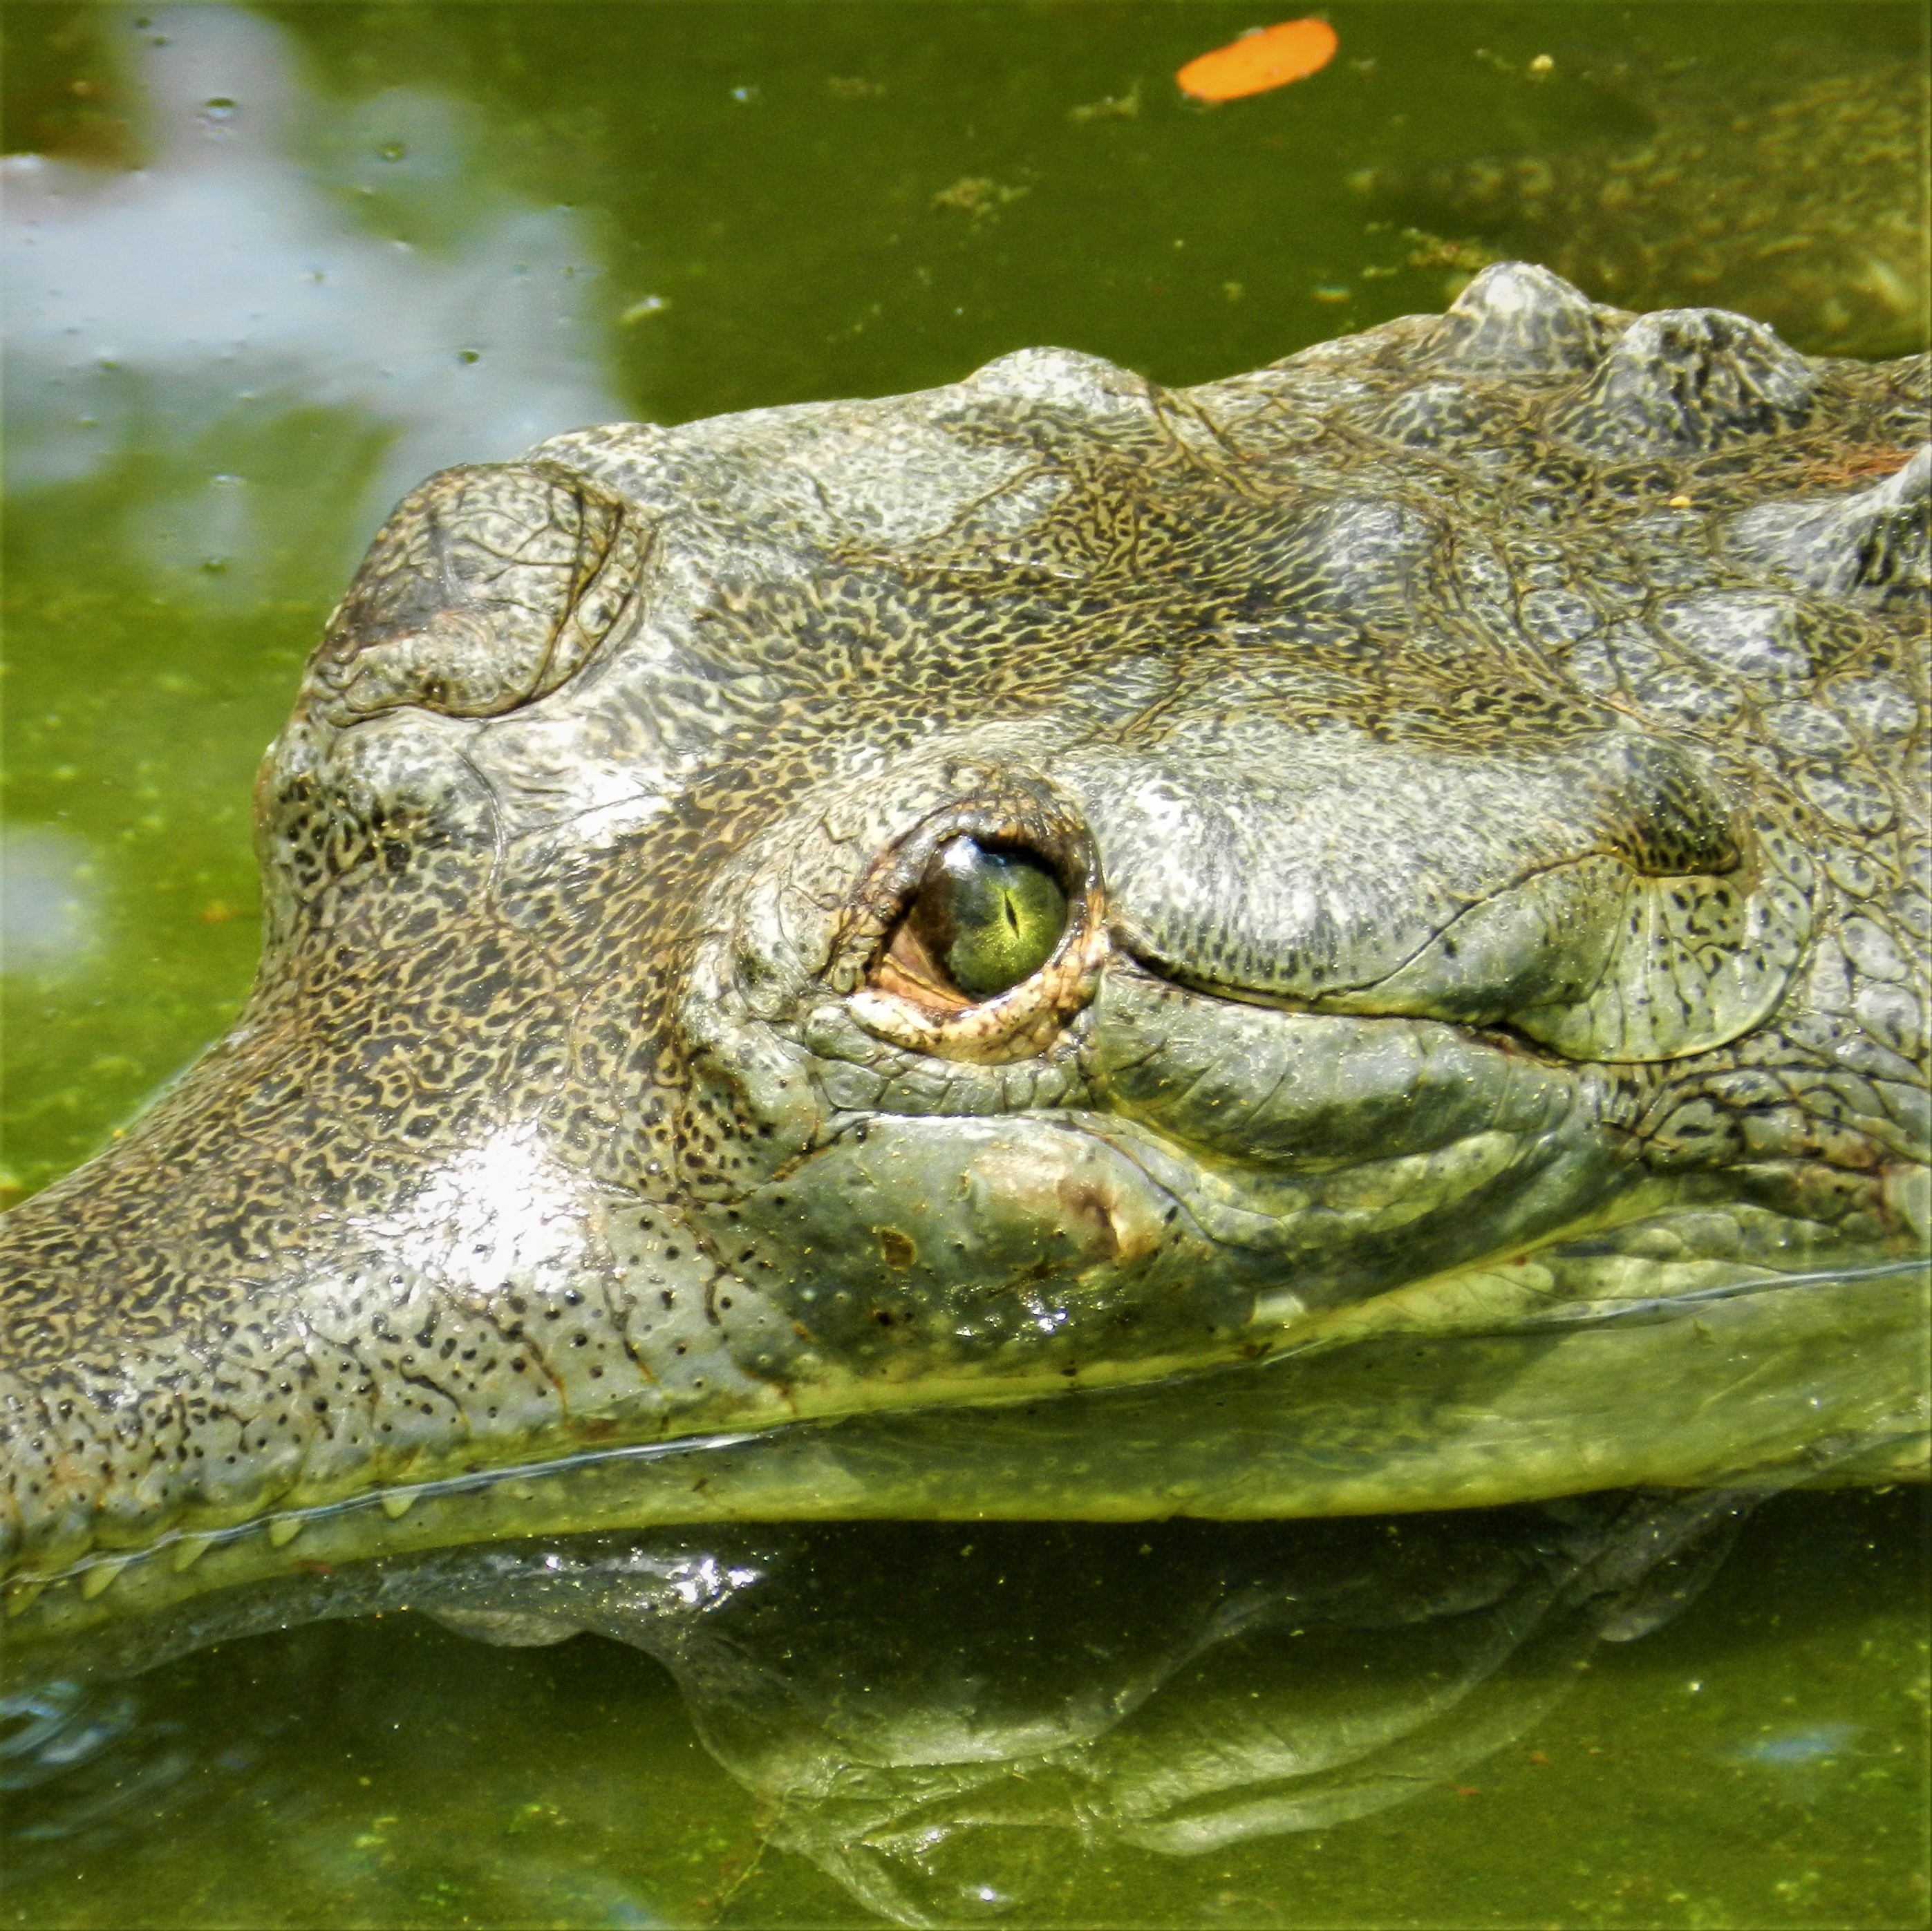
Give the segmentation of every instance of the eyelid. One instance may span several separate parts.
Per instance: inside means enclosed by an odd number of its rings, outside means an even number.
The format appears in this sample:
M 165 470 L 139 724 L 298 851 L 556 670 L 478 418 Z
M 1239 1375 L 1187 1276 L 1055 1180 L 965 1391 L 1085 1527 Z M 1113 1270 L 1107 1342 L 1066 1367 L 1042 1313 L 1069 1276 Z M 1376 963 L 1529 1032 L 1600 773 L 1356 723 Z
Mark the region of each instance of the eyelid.
M 893 1044 L 940 1058 L 994 1063 L 1031 1057 L 1046 1051 L 1090 997 L 1108 947 L 1094 892 L 1082 894 L 1082 908 L 1092 915 L 1072 920 L 1053 957 L 1038 971 L 992 998 L 945 1009 L 908 996 L 891 981 L 874 979 L 849 995 L 848 1009 L 866 1030 Z

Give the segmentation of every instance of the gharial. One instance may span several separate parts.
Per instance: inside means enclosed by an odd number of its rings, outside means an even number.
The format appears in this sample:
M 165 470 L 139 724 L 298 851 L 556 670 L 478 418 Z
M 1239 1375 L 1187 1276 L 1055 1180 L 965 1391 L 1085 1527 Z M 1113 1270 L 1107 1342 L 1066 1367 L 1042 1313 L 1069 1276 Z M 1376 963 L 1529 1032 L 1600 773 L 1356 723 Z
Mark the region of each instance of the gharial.
M 1892 1480 L 1926 1465 L 1928 365 L 1805 359 L 1762 325 L 1721 310 L 1612 311 L 1536 267 L 1501 264 L 1455 303 L 1184 392 L 1070 352 L 1024 351 L 928 394 L 561 435 L 514 463 L 445 472 L 404 500 L 331 621 L 256 794 L 268 923 L 260 976 L 240 1023 L 112 1150 L 9 1215 L 3 1240 L 4 1553 L 15 1643 L 296 1567 L 530 1534 L 725 1517 L 1292 1516 L 1474 1505 L 1607 1487 Z

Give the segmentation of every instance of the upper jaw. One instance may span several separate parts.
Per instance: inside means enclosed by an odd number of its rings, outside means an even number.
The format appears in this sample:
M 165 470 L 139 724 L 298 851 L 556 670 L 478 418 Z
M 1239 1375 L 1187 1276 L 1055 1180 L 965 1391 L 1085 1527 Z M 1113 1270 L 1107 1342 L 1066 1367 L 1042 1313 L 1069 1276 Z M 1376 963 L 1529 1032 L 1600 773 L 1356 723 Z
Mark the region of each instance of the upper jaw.
M 728 1187 L 665 1173 L 651 1198 L 586 1177 L 536 1121 L 501 1121 L 418 1158 L 387 1161 L 382 1196 L 324 1204 L 305 1191 L 326 1145 L 311 1144 L 299 1171 L 244 1143 L 238 1122 L 289 1082 L 276 1025 L 252 1018 L 115 1153 L 9 1217 L 4 1240 L 38 1320 L 79 1326 L 99 1303 L 84 1348 L 51 1357 L 23 1333 L 11 1348 L 14 1549 L 56 1566 L 92 1546 L 127 1546 L 508 1462 L 862 1406 L 1048 1384 L 1174 1372 L 1252 1348 L 1283 1310 L 1256 1325 L 1256 1307 L 1292 1271 L 1307 1306 L 1374 1291 L 1388 1279 L 1377 1221 L 1416 1174 L 1384 1167 L 1380 1199 L 1368 1163 L 1324 1162 L 1314 1150 L 1341 1124 L 1314 1071 L 1336 1049 L 1387 1076 L 1379 1135 L 1406 1108 L 1420 1120 L 1489 1066 L 1492 1098 L 1433 1121 L 1393 1156 L 1428 1164 L 1431 1147 L 1484 1138 L 1477 1162 L 1435 1176 L 1438 1209 L 1496 1177 L 1498 1133 L 1522 1136 L 1514 1225 L 1540 1224 L 1603 1166 L 1589 1101 L 1492 1055 L 1450 1064 L 1450 1030 L 1388 1021 L 1385 1048 L 1370 1022 L 1268 1012 L 1178 991 L 1115 956 L 1078 1027 L 1036 1060 L 951 1069 L 832 1021 L 838 1002 L 818 1007 L 807 1048 L 727 1000 L 707 1000 L 712 1071 L 728 1063 L 759 1118 L 776 1122 L 761 1171 Z M 952 1327 L 923 1357 L 905 1352 L 922 1324 L 881 1325 L 911 1285 L 883 1229 L 925 1238 L 886 1198 L 840 1259 L 859 1303 L 872 1283 L 899 1297 L 858 1306 L 857 1345 L 797 1294 L 824 1282 L 829 1239 L 796 1222 L 802 1198 L 825 1218 L 911 1175 L 929 1222 L 958 1213 L 963 1255 L 922 1312 Z M 1251 1107 L 1238 1146 L 1224 1135 L 1204 1079 L 1216 1066 L 1297 1101 L 1303 1125 Z M 245 1259 L 194 1236 L 238 1197 L 284 1231 L 278 1249 Z M 109 1279 L 154 1279 L 158 1270 L 182 1290 L 179 1312 L 158 1328 L 100 1300 Z M 211 1135 L 230 1144 L 225 1165 L 199 1154 Z M 1176 1106 L 1156 1063 L 1196 1099 Z M 166 1192 L 166 1225 L 152 1224 L 156 1187 Z

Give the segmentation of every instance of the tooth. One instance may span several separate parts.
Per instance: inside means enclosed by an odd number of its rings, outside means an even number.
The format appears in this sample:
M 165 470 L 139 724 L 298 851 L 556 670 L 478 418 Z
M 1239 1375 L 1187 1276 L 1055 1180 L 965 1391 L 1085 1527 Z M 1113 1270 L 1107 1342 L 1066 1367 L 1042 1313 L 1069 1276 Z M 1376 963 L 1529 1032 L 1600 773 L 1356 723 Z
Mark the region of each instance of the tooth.
M 84 1571 L 81 1579 L 81 1593 L 84 1600 L 92 1600 L 103 1594 L 130 1561 L 131 1557 L 99 1561 Z
M 270 1519 L 266 1529 L 271 1545 L 278 1549 L 285 1546 L 298 1536 L 304 1525 L 302 1519 L 292 1516 Z
M 417 1498 L 414 1492 L 390 1492 L 382 1495 L 381 1502 L 385 1513 L 392 1520 L 401 1519 L 412 1507 Z
M 216 1539 L 212 1534 L 185 1536 L 177 1545 L 172 1562 L 173 1570 L 177 1573 L 184 1572 L 193 1566 L 214 1544 Z
M 6 1614 L 10 1617 L 20 1615 L 26 1612 L 39 1597 L 45 1586 L 44 1581 L 35 1579 L 21 1579 L 8 1585 L 5 1601 Z

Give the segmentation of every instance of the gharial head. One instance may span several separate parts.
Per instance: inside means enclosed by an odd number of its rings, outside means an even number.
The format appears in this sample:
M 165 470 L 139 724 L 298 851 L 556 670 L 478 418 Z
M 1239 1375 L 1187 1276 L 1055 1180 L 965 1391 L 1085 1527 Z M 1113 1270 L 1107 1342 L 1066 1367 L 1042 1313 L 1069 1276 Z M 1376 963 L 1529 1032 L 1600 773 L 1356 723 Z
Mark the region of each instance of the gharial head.
M 562 435 L 518 462 L 434 476 L 397 510 L 331 623 L 256 790 L 268 932 L 243 1019 L 112 1152 L 14 1212 L 4 1231 L 5 1546 L 21 1630 L 149 1604 L 298 1561 L 544 1529 L 706 1516 L 1294 1514 L 1492 1501 L 1622 1483 L 1892 1476 L 1924 1454 L 1926 885 L 1925 367 L 1810 361 L 1736 316 L 1607 310 L 1537 268 L 1489 269 L 1456 304 L 1185 393 L 1070 352 L 1022 352 L 931 393 Z

